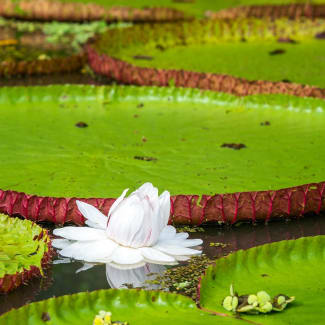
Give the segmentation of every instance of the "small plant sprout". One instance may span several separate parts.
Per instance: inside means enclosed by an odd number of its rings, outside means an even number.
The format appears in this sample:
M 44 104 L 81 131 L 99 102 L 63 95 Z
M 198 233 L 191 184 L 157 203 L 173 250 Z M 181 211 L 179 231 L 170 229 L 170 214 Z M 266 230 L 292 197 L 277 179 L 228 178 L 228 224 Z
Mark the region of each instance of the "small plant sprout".
M 245 313 L 254 314 L 265 313 L 263 314 L 269 313 L 274 310 L 275 311 L 283 311 L 288 304 L 289 303 L 295 300 L 295 297 L 289 297 L 285 295 L 280 294 L 271 299 L 270 295 L 265 291 L 260 291 L 256 294 L 244 295 L 239 296 L 234 291 L 232 283 L 230 286 L 230 296 L 225 297 L 222 304 L 225 309 L 234 313 Z
M 94 321 L 93 320 L 93 325 L 110 325 L 112 324 L 111 317 L 111 312 L 102 311 L 101 310 L 97 316 L 96 314 Z
M 226 310 L 234 312 L 236 312 L 238 304 L 238 298 L 237 294 L 235 294 L 233 289 L 233 285 L 231 283 L 230 288 L 230 296 L 227 296 L 223 301 L 223 306 Z
M 98 315 L 95 316 L 93 323 L 93 325 L 112 325 L 116 324 L 123 325 L 128 325 L 128 322 L 114 321 L 111 320 L 111 316 L 112 316 L 111 312 L 101 311 L 100 311 Z
M 289 297 L 285 295 L 281 294 L 279 294 L 273 298 L 273 309 L 277 311 L 281 311 L 286 308 L 287 304 L 288 304 L 295 300 L 295 297 Z

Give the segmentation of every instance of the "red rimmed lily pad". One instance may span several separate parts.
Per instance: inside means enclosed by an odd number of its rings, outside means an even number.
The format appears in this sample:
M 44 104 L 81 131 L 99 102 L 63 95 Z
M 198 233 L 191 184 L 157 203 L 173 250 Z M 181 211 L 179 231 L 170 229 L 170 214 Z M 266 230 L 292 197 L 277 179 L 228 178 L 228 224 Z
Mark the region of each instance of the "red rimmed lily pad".
M 324 79 L 320 73 L 323 64 L 324 48 L 325 44 L 315 36 L 324 31 L 324 20 L 292 20 L 282 19 L 273 21 L 253 19 L 238 19 L 234 20 L 197 21 L 188 23 L 168 24 L 151 26 L 147 24 L 134 26 L 120 31 L 110 31 L 88 45 L 87 49 L 90 65 L 95 72 L 127 84 L 144 85 L 174 86 L 207 89 L 240 95 L 282 93 L 305 97 L 305 96 L 325 98 Z
M 26 284 L 31 278 L 43 275 L 43 268 L 47 266 L 51 259 L 53 252 L 51 246 L 51 241 L 47 231 L 38 226 L 34 223 L 28 220 L 21 220 L 17 218 L 11 218 L 0 213 L 0 293 L 6 293 L 17 288 L 21 285 Z
M 310 212 L 317 213 L 325 209 L 325 173 L 322 156 L 323 149 L 324 102 L 321 100 L 278 95 L 237 97 L 225 94 L 188 89 L 162 88 L 68 86 L 52 86 L 24 88 L 2 88 L 0 104 L 2 131 L 1 137 L 7 139 L 1 146 L 1 163 L 2 173 L 0 197 L 0 210 L 11 215 L 18 214 L 35 221 L 47 220 L 62 223 L 72 221 L 82 225 L 83 220 L 75 204 L 75 197 L 96 197 L 86 200 L 106 213 L 116 197 L 126 188 L 134 189 L 149 180 L 160 189 L 167 189 L 172 193 L 171 222 L 199 224 L 207 221 L 230 222 L 245 220 L 255 221 L 302 216 Z M 240 150 L 222 144 L 245 144 Z

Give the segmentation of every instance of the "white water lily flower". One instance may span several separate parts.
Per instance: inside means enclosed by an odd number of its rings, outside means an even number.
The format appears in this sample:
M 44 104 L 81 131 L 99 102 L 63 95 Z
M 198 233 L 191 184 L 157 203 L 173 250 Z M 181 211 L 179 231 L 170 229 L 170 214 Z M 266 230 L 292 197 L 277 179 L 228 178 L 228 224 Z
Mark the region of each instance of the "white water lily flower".
M 112 205 L 107 217 L 94 207 L 78 200 L 77 205 L 80 211 L 86 219 L 86 224 L 90 227 L 66 227 L 54 230 L 53 234 L 65 238 L 53 240 L 53 246 L 59 249 L 62 256 L 93 263 L 111 263 L 114 267 L 125 268 L 132 268 L 142 266 L 146 263 L 165 264 L 176 264 L 180 260 L 187 260 L 189 256 L 201 254 L 202 251 L 188 248 L 202 244 L 202 239 L 188 240 L 188 233 L 177 233 L 173 226 L 167 225 L 170 212 L 170 195 L 167 190 L 158 197 L 158 190 L 150 183 L 146 183 L 126 198 L 127 188 L 122 194 Z

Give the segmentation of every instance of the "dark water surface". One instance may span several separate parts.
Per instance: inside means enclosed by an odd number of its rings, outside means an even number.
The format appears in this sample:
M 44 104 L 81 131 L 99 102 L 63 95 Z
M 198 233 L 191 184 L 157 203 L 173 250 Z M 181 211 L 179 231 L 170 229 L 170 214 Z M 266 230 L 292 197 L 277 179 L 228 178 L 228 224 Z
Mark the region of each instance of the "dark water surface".
M 79 268 L 83 266 L 83 263 L 75 261 L 67 264 L 54 264 L 47 271 L 47 277 L 43 279 L 35 279 L 26 286 L 24 286 L 7 295 L 0 296 L 0 314 L 4 313 L 12 308 L 17 308 L 29 302 L 43 300 L 54 296 L 58 296 L 85 291 L 90 291 L 110 288 L 109 281 L 114 284 L 121 284 L 128 279 L 136 277 L 138 280 L 145 279 L 146 276 L 143 270 L 130 274 L 130 271 L 117 271 L 107 270 L 108 278 L 106 277 L 106 265 L 96 265 L 90 269 L 77 273 L 76 272 Z M 204 232 L 190 233 L 190 238 L 199 238 L 203 239 L 203 251 L 209 258 L 217 258 L 225 255 L 232 251 L 243 249 L 247 249 L 255 246 L 278 241 L 291 239 L 295 239 L 306 236 L 315 236 L 325 234 L 325 214 L 317 216 L 311 216 L 297 220 L 285 221 L 273 221 L 266 225 L 262 223 L 256 225 L 246 224 L 241 224 L 237 226 L 227 227 L 208 226 L 204 227 Z M 225 247 L 220 247 L 210 246 L 210 242 L 229 244 Z M 146 273 L 150 273 L 152 270 L 146 269 Z M 157 273 L 157 268 L 153 270 Z M 164 267 L 159 270 L 163 271 Z

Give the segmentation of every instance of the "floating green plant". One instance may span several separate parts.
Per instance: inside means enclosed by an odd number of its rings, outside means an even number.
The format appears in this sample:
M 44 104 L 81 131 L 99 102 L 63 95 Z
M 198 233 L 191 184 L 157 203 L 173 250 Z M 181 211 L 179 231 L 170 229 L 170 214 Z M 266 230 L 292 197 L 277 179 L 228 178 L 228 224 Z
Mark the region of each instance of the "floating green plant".
M 163 290 L 167 290 L 171 292 L 179 293 L 192 298 L 193 300 L 197 300 L 197 288 L 200 278 L 204 273 L 207 267 L 213 263 L 214 261 L 210 259 L 205 255 L 203 255 L 191 257 L 191 258 L 186 265 L 180 266 L 175 268 L 171 268 L 165 271 L 162 275 L 158 275 L 154 280 L 150 280 L 146 281 L 147 284 L 152 285 L 156 285 Z
M 50 262 L 52 253 L 51 242 L 47 231 L 38 226 L 34 223 L 28 220 L 21 220 L 17 218 L 11 218 L 0 213 L 0 293 L 6 293 L 25 283 L 33 277 L 43 275 L 43 268 Z
M 222 305 L 226 310 L 235 313 L 245 313 L 252 314 L 265 313 L 269 313 L 273 311 L 283 311 L 287 306 L 287 305 L 295 300 L 295 297 L 289 297 L 283 294 L 277 294 L 272 300 L 268 293 L 264 291 L 260 291 L 255 294 L 239 295 L 234 290 L 232 284 L 230 287 L 230 295 L 225 297 L 223 300 Z

